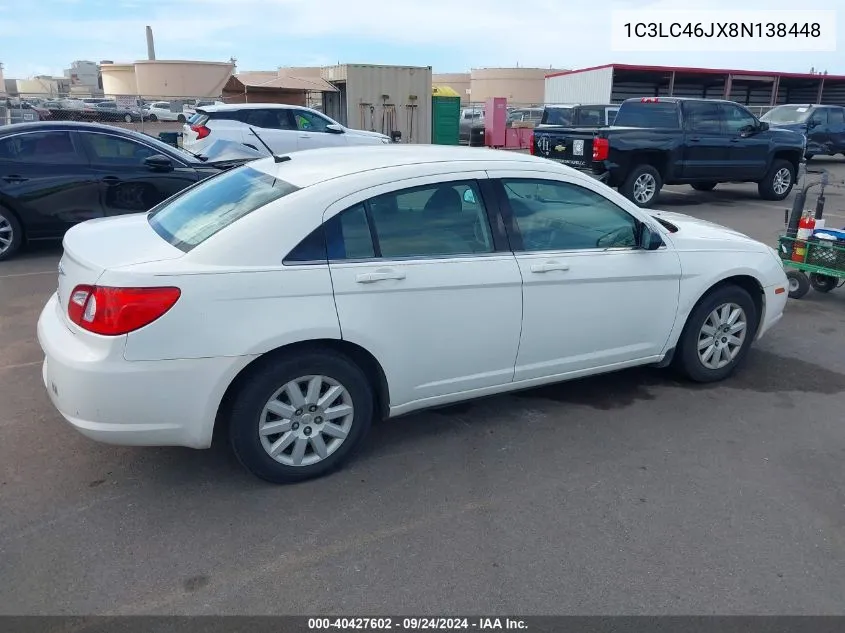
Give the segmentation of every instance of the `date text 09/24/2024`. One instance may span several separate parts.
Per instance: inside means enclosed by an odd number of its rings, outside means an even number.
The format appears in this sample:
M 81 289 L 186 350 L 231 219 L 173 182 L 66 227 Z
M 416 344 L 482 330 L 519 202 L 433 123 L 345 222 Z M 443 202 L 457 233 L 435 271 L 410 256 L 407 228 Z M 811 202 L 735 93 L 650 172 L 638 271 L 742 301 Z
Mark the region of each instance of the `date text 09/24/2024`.
M 460 617 L 452 618 L 441 617 L 364 618 L 347 617 L 343 618 L 308 618 L 308 630 L 314 631 L 325 630 L 363 630 L 367 631 L 392 630 L 524 630 L 528 628 L 524 620 L 517 618 L 481 617 L 475 618 Z
M 727 22 L 701 23 L 683 23 L 675 22 L 667 24 L 662 22 L 628 22 L 623 25 L 628 38 L 792 38 L 821 38 L 821 25 L 817 23 L 800 23 L 751 22 L 747 23 Z

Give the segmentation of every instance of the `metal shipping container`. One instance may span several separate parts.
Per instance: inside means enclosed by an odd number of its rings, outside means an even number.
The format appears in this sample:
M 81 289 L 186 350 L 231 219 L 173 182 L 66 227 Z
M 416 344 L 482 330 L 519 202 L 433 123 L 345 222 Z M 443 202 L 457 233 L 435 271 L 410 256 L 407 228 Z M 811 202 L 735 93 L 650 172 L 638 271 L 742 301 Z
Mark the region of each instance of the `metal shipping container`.
M 397 130 L 401 133 L 401 142 L 429 144 L 431 140 L 431 98 L 432 74 L 431 67 L 411 67 L 352 64 L 322 68 L 322 78 L 338 87 L 339 93 L 324 93 L 323 111 L 327 115 L 352 128 L 380 132 L 388 135 Z
M 545 103 L 610 103 L 613 84 L 614 70 L 612 66 L 549 76 L 545 80 Z

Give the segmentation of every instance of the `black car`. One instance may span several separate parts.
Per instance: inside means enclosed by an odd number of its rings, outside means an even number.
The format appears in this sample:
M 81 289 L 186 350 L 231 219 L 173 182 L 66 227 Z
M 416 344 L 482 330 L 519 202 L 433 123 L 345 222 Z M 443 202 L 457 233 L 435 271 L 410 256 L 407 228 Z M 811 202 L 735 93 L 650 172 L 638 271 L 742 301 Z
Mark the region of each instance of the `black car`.
M 222 148 L 225 157 L 218 152 L 197 156 L 147 135 L 97 123 L 42 122 L 0 126 L 0 260 L 8 259 L 27 241 L 60 238 L 73 225 L 90 219 L 146 211 L 172 195 L 205 178 L 262 155 L 246 147 Z
M 845 108 L 839 106 L 804 104 L 779 105 L 761 116 L 761 121 L 767 122 L 771 127 L 793 130 L 804 134 L 807 138 L 806 158 L 822 155 L 832 156 L 840 153 L 845 154 Z

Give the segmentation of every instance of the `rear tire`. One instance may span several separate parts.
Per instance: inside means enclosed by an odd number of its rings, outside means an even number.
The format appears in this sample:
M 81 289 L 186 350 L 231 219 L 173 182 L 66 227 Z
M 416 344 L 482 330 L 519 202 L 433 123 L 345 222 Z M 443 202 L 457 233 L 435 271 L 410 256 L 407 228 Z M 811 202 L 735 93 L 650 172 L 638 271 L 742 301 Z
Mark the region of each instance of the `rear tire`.
M 148 120 L 151 122 L 156 122 L 157 120 L 157 116 L 154 114 L 150 114 Z
M 772 164 L 766 176 L 758 184 L 758 192 L 762 199 L 779 201 L 785 199 L 791 191 L 795 183 L 796 169 L 788 160 L 776 159 Z
M 623 196 L 632 201 L 639 207 L 644 208 L 650 207 L 654 204 L 663 185 L 661 176 L 657 169 L 647 163 L 634 167 L 623 184 L 619 187 L 619 191 Z
M 9 259 L 17 253 L 23 242 L 23 230 L 17 218 L 12 212 L 0 205 L 0 261 Z
M 363 371 L 345 356 L 329 350 L 316 350 L 277 360 L 269 359 L 249 376 L 234 398 L 230 416 L 229 433 L 233 449 L 240 462 L 257 477 L 273 483 L 293 483 L 325 475 L 339 467 L 352 453 L 366 435 L 371 425 L 374 412 L 374 398 L 373 391 Z M 315 377 L 319 380 L 318 387 L 312 387 Z
M 183 114 L 179 114 L 177 117 L 177 122 L 181 124 L 184 124 L 186 121 L 186 119 L 184 115 Z
M 702 183 L 694 183 L 691 185 L 694 190 L 701 191 L 710 191 L 714 189 L 717 184 L 716 182 L 704 182 Z
M 710 291 L 693 310 L 689 317 L 679 340 L 679 348 L 674 360 L 675 368 L 688 378 L 696 382 L 705 383 L 723 380 L 731 375 L 744 361 L 756 335 L 759 316 L 753 300 L 747 291 L 737 285 L 726 285 Z

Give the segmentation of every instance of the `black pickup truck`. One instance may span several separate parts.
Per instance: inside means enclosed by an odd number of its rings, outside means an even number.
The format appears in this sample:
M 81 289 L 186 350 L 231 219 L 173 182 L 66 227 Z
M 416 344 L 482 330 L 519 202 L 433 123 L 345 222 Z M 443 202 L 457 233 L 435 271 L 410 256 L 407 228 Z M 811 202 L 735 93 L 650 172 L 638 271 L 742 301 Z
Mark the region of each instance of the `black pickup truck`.
M 626 100 L 621 105 L 613 126 L 601 128 L 542 127 L 535 129 L 531 150 L 536 155 L 554 160 L 589 173 L 611 186 L 641 207 L 651 207 L 664 184 L 689 184 L 697 190 L 712 190 L 719 182 L 757 182 L 760 196 L 769 200 L 782 200 L 790 194 L 805 153 L 806 136 L 795 131 L 770 127 L 741 105 L 728 101 L 699 99 L 646 97 Z

